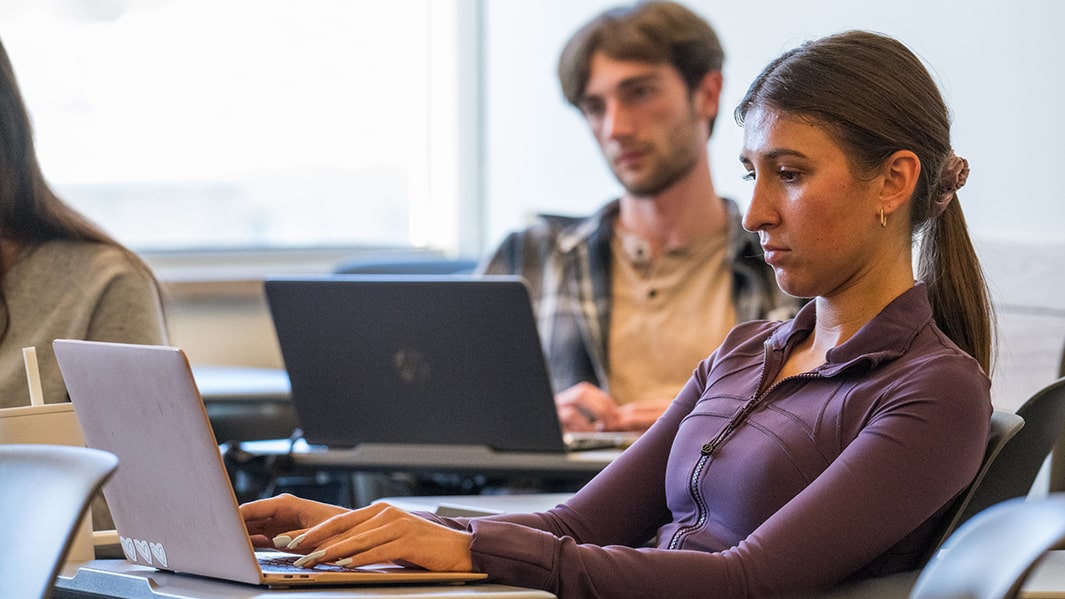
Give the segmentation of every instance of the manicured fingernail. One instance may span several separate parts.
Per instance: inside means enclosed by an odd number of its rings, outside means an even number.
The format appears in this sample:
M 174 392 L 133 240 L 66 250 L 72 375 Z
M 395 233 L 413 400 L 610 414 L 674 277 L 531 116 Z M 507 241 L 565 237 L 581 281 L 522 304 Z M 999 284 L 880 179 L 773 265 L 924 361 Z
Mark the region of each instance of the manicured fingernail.
M 298 567 L 301 567 L 307 564 L 315 561 L 324 556 L 326 552 L 325 550 L 319 550 L 309 554 L 308 554 L 296 560 L 293 564 Z
M 287 549 L 293 549 L 297 548 L 300 543 L 304 540 L 306 534 L 300 534 L 289 542 L 286 546 Z
M 274 545 L 279 549 L 287 548 L 288 544 L 292 542 L 292 538 L 287 535 L 279 535 L 275 537 L 274 536 L 273 541 Z
M 335 560 L 334 565 L 339 566 L 346 566 L 352 563 L 353 559 L 350 557 L 346 558 L 344 558 L 336 561 Z

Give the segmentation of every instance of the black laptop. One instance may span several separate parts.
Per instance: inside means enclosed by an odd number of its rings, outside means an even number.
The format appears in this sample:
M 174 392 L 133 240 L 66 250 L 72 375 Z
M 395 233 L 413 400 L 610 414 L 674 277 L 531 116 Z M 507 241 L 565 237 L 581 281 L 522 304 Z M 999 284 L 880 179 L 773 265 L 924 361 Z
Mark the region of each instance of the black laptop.
M 361 275 L 324 275 L 307 277 L 267 278 L 265 291 L 291 384 L 292 398 L 304 439 L 310 444 L 352 448 L 362 443 L 387 444 L 475 445 L 498 451 L 566 452 L 526 285 L 517 277 Z

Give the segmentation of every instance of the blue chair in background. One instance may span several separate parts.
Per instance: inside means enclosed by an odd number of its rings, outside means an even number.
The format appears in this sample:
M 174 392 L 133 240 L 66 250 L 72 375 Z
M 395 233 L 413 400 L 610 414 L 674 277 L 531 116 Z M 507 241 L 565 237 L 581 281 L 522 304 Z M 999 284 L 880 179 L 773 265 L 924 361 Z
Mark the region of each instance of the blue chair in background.
M 375 259 L 361 258 L 342 263 L 333 271 L 337 274 L 408 274 L 451 275 L 472 274 L 477 265 L 477 261 L 472 259 L 458 258 L 452 259 L 432 256 L 422 257 L 401 256 L 390 258 Z

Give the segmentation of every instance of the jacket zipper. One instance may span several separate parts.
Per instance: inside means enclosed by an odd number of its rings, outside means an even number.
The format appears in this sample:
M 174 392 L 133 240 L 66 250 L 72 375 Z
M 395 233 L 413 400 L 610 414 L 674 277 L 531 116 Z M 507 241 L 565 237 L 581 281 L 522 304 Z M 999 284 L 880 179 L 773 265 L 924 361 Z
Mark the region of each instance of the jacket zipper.
M 697 517 L 695 522 L 676 531 L 670 541 L 667 549 L 677 549 L 685 538 L 703 526 L 708 515 L 705 501 L 700 490 L 699 482 L 701 474 L 714 451 L 740 426 L 746 421 L 749 416 L 775 388 L 785 381 L 797 378 L 810 378 L 818 376 L 814 371 L 787 377 L 779 381 L 761 393 L 756 392 L 764 386 L 769 352 L 769 343 L 767 339 L 763 346 L 764 351 L 762 368 L 755 394 L 750 397 L 711 440 L 703 444 L 700 449 L 700 457 L 693 468 L 689 481 L 689 492 L 696 505 Z

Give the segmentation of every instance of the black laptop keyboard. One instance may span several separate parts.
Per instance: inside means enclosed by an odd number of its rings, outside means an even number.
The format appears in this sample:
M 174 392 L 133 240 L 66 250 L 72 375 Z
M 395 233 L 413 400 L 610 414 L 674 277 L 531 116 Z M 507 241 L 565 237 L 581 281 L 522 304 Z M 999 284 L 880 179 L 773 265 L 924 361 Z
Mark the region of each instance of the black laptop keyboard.
M 257 555 L 260 566 L 263 570 L 275 573 L 307 572 L 308 568 L 295 566 L 294 562 L 302 556 L 297 555 L 266 553 Z M 312 569 L 316 571 L 325 571 L 348 572 L 352 571 L 351 569 L 324 563 L 319 563 Z

